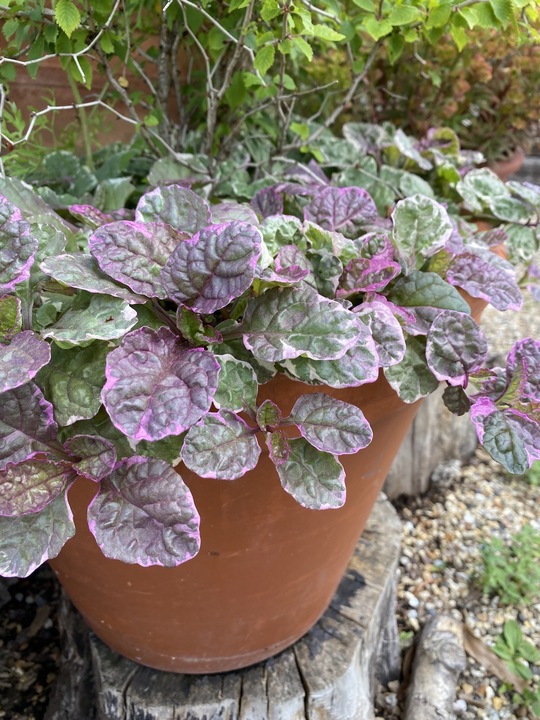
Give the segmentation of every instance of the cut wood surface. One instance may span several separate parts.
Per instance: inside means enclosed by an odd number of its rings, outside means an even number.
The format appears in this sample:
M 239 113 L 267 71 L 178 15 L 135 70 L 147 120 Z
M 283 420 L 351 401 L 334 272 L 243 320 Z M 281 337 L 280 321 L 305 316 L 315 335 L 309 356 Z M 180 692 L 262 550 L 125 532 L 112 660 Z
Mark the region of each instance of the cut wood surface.
M 264 662 L 246 669 L 222 674 L 196 676 L 163 672 L 144 667 L 123 658 L 111 651 L 86 628 L 66 599 L 60 617 L 67 668 L 62 674 L 45 720 L 65 720 L 69 717 L 90 720 L 263 720 L 374 720 L 373 702 L 377 679 L 386 682 L 399 676 L 399 643 L 395 616 L 396 574 L 400 548 L 401 524 L 391 504 L 382 495 L 373 510 L 370 519 L 344 577 L 327 611 L 315 626 L 291 648 Z M 78 682 L 82 696 L 78 699 L 71 672 L 75 656 L 78 668 L 84 668 L 85 682 Z M 66 714 L 66 704 L 70 708 L 85 706 L 85 714 Z M 94 701 L 87 701 L 90 692 Z

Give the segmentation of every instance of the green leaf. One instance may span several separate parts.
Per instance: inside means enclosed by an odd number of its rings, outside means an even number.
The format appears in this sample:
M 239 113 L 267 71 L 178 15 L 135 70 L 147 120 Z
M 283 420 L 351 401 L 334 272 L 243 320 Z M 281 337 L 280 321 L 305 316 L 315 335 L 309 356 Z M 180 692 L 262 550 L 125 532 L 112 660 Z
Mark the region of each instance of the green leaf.
M 12 335 L 20 331 L 21 327 L 21 310 L 20 301 L 14 296 L 5 296 L 0 299 L 0 340 L 9 340 Z
M 496 18 L 501 23 L 503 27 L 506 27 L 513 17 L 513 9 L 512 0 L 490 0 L 489 4 L 492 8 Z
M 215 356 L 221 368 L 218 380 L 218 387 L 214 396 L 213 401 L 216 407 L 236 412 L 255 409 L 258 387 L 257 377 L 252 367 L 247 363 L 237 359 L 228 354 Z
M 368 12 L 372 12 L 375 13 L 377 9 L 374 0 L 353 0 L 354 4 Z
M 298 135 L 304 142 L 309 137 L 310 131 L 309 126 L 304 123 L 293 122 L 290 126 L 290 131 Z
M 364 22 L 364 30 L 376 41 L 392 32 L 393 25 L 387 20 L 378 20 L 375 16 L 371 16 Z
M 345 36 L 326 25 L 319 24 L 321 25 L 314 25 L 313 30 L 315 37 L 331 42 L 336 42 L 345 39 Z
M 313 58 L 313 51 L 311 47 L 307 41 L 301 37 L 295 37 L 292 41 L 294 47 L 298 50 L 307 58 L 310 63 Z
M 265 75 L 272 66 L 275 58 L 275 47 L 272 45 L 266 45 L 257 52 L 254 62 L 254 68 L 262 74 L 260 75 Z
M 426 28 L 440 28 L 445 26 L 448 22 L 452 13 L 452 7 L 450 3 L 444 3 L 446 4 L 439 5 L 431 9 L 426 23 Z
M 5 39 L 8 40 L 15 34 L 20 25 L 19 21 L 15 18 L 10 18 L 3 23 L 2 29 L 2 33 Z
M 388 56 L 389 60 L 392 65 L 397 61 L 402 54 L 405 44 L 404 37 L 400 34 L 393 34 L 388 40 Z
M 503 630 L 504 637 L 509 648 L 514 652 L 517 650 L 523 637 L 521 630 L 518 623 L 515 620 L 511 619 L 505 622 Z
M 399 5 L 393 8 L 387 19 L 394 26 L 408 25 L 418 20 L 421 15 L 421 11 L 417 8 L 413 6 Z
M 465 48 L 468 43 L 468 36 L 466 30 L 462 27 L 456 26 L 458 25 L 453 25 L 450 31 L 450 33 L 457 47 L 460 52 Z
M 55 20 L 57 24 L 69 38 L 77 28 L 78 28 L 81 22 L 81 17 L 79 11 L 74 3 L 70 0 L 58 0 L 55 9 Z
M 407 337 L 405 357 L 399 364 L 383 369 L 387 380 L 397 393 L 402 401 L 406 403 L 412 403 L 436 390 L 440 384 L 428 367 L 425 354 L 426 341 L 424 337 Z

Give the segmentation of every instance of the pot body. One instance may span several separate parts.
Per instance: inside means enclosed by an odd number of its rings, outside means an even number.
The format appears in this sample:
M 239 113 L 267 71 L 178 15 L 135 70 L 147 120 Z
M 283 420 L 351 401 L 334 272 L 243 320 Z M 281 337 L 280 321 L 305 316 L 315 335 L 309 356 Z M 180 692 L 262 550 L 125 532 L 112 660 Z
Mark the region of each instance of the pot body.
M 489 164 L 489 167 L 501 180 L 506 181 L 519 171 L 523 165 L 526 157 L 523 148 L 518 147 L 513 154 L 512 154 L 506 159 L 499 160 Z
M 287 415 L 298 397 L 307 392 L 325 392 L 362 408 L 375 433 L 370 446 L 355 455 L 340 456 L 347 475 L 347 499 L 344 507 L 336 510 L 313 511 L 302 507 L 282 489 L 273 464 L 264 450 L 257 467 L 235 482 L 200 478 L 183 468 L 180 473 L 193 494 L 201 519 L 202 547 L 196 558 L 176 568 L 142 567 L 104 558 L 86 524 L 86 507 L 96 491 L 95 485 L 81 478 L 69 490 L 78 532 L 51 564 L 72 601 L 98 636 L 116 651 L 140 663 L 164 670 L 188 673 L 213 673 L 244 667 L 267 658 L 298 640 L 326 610 L 345 570 L 394 457 L 419 405 L 404 405 L 381 376 L 374 384 L 340 390 L 310 386 L 279 376 L 262 387 L 259 399 L 272 398 Z

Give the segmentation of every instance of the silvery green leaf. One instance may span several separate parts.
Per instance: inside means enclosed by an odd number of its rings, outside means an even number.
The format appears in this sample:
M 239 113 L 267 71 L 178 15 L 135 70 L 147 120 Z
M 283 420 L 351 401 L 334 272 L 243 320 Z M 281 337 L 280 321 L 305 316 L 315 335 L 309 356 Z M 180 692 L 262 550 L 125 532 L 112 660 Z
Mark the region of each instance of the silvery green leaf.
M 254 225 L 259 225 L 259 221 L 257 216 L 253 209 L 248 205 L 239 203 L 232 201 L 225 201 L 211 206 L 211 222 L 214 224 L 221 224 L 236 221 L 245 222 Z
M 101 437 L 92 435 L 77 435 L 70 438 L 64 443 L 64 447 L 69 454 L 80 458 L 72 463 L 77 473 L 93 481 L 98 482 L 111 473 L 116 463 L 116 452 L 113 443 Z
M 104 438 L 110 441 L 114 444 L 118 458 L 122 459 L 134 455 L 133 442 L 130 440 L 113 425 L 105 409 L 101 407 L 98 413 L 89 419 L 80 420 L 71 425 L 64 428 L 60 428 L 58 435 L 59 440 L 63 442 L 77 435 L 90 435 Z M 151 453 L 145 451 L 138 453 L 142 455 L 150 455 Z
M 89 254 L 76 253 L 78 254 L 66 254 L 48 258 L 40 264 L 41 270 L 54 279 L 70 287 L 81 289 L 93 293 L 108 295 L 126 300 L 129 304 L 145 303 L 147 298 L 136 294 L 127 288 L 120 286 L 102 272 L 95 258 Z
M 419 152 L 416 147 L 416 141 L 398 128 L 393 136 L 392 141 L 403 156 L 412 160 L 423 170 L 429 170 L 433 167 L 432 163 Z
M 464 290 L 473 297 L 484 299 L 496 309 L 501 311 L 508 310 L 520 310 L 523 301 L 520 289 L 516 282 L 512 266 L 506 262 L 508 269 L 501 267 L 501 260 L 488 251 L 482 254 L 467 252 L 457 256 L 451 262 L 446 274 L 448 282 Z
M 365 447 L 371 442 L 373 435 L 371 428 L 360 409 L 356 406 L 331 397 L 323 393 L 311 393 L 302 396 L 297 400 L 292 410 L 289 420 L 297 425 L 304 438 L 318 449 L 322 451 L 334 454 L 352 454 Z
M 394 243 L 400 260 L 407 275 L 423 263 L 426 258 L 430 257 L 443 248 L 452 233 L 452 225 L 446 209 L 436 201 L 423 195 L 414 195 L 398 202 L 392 214 Z
M 394 315 L 389 307 L 380 302 L 372 301 L 363 303 L 355 309 L 355 313 L 370 329 L 374 345 L 373 356 L 377 357 L 381 367 L 388 367 L 400 363 L 404 356 L 406 347 L 403 330 L 398 320 Z
M 251 410 L 255 409 L 258 387 L 257 377 L 252 367 L 247 363 L 237 359 L 229 354 L 215 356 L 221 368 L 219 376 L 218 385 L 213 401 L 215 407 L 237 412 L 243 411 L 247 408 Z
M 58 322 L 42 331 L 42 337 L 51 338 L 58 342 L 67 343 L 73 346 L 84 344 L 94 340 L 112 340 L 122 337 L 137 323 L 137 313 L 125 300 L 103 295 L 97 295 L 91 297 L 88 307 L 81 310 L 70 310 L 62 316 Z
M 466 385 L 469 373 L 481 367 L 487 355 L 488 348 L 486 339 L 476 322 L 470 315 L 445 309 L 436 317 L 430 328 L 427 336 L 426 357 L 430 369 L 438 380 L 446 381 L 451 385 Z
M 406 351 L 403 360 L 398 364 L 384 369 L 384 373 L 387 380 L 403 402 L 408 403 L 413 403 L 435 391 L 440 384 L 429 368 L 426 359 L 426 342 L 424 337 L 408 337 L 406 341 Z
M 401 271 L 400 264 L 383 258 L 376 257 L 368 258 L 358 257 L 351 260 L 346 267 L 341 275 L 338 288 L 336 293 L 338 297 L 345 297 L 367 291 L 379 291 L 385 288 Z
M 334 360 L 344 355 L 347 350 L 355 345 L 361 334 L 357 321 L 353 314 L 334 301 L 323 298 L 310 289 L 294 288 L 273 288 L 262 295 L 249 301 L 241 328 L 244 334 L 244 344 L 258 359 L 269 362 L 275 362 L 304 355 L 309 358 Z
M 448 385 L 444 390 L 442 398 L 445 405 L 451 413 L 461 416 L 468 412 L 471 406 L 471 401 L 461 386 L 454 386 Z
M 516 415 L 512 417 L 510 413 L 496 411 L 484 418 L 481 442 L 483 446 L 495 460 L 501 464 L 508 472 L 519 475 L 523 474 L 530 468 L 530 461 L 525 441 L 522 437 L 522 429 Z M 536 425 L 537 433 L 540 438 L 540 429 Z
M 352 187 L 337 188 L 333 187 L 325 187 L 322 191 L 318 192 L 304 209 L 305 219 L 313 222 L 330 231 L 337 231 L 349 238 L 354 238 L 362 235 L 362 230 L 372 224 L 378 217 L 377 209 L 369 193 L 362 188 Z
M 250 286 L 255 275 L 255 268 L 261 252 L 261 232 L 254 226 L 247 223 L 234 222 L 220 225 L 211 225 L 177 246 L 171 255 L 161 273 L 162 284 L 169 298 L 181 303 L 189 302 L 190 306 L 199 313 L 209 314 L 224 307 L 233 299 L 240 297 Z
M 151 167 L 148 177 L 148 181 L 150 185 L 158 185 L 171 182 L 172 181 L 187 180 L 191 178 L 196 178 L 208 182 L 210 181 L 208 170 L 208 157 L 201 154 L 179 153 L 175 156 L 179 159 L 175 160 L 170 156 L 158 159 Z
M 114 425 L 128 437 L 137 440 L 158 440 L 170 435 L 178 435 L 190 427 L 209 411 L 217 386 L 219 364 L 211 353 L 199 348 L 186 348 L 182 341 L 167 328 L 163 327 L 156 332 L 144 326 L 126 336 L 119 347 L 108 354 L 106 370 L 107 381 L 102 391 L 102 400 Z
M 308 250 L 307 255 L 313 269 L 313 273 L 305 279 L 306 283 L 313 285 L 322 296 L 332 299 L 336 298 L 336 292 L 340 278 L 343 272 L 343 265 L 340 259 L 327 250 Z
M 496 218 L 505 222 L 518 223 L 525 223 L 533 221 L 536 217 L 536 213 L 530 208 L 518 199 L 511 197 L 496 197 L 491 199 L 488 206 L 490 211 Z
M 66 233 L 61 231 L 56 225 L 45 223 L 31 223 L 31 232 L 38 240 L 39 246 L 34 260 L 38 263 L 51 256 L 60 255 L 65 249 L 67 241 Z M 32 276 L 36 269 L 34 266 Z
M 101 227 L 94 232 L 89 239 L 90 252 L 97 260 L 102 271 L 115 280 L 126 285 L 134 291 L 147 297 L 165 299 L 166 295 L 161 282 L 160 273 L 176 246 L 188 237 L 185 233 L 176 232 L 169 225 L 158 223 L 147 223 L 127 221 L 117 221 Z
M 289 441 L 286 439 L 281 431 L 267 432 L 265 441 L 269 452 L 270 458 L 277 468 L 284 463 L 288 458 L 290 454 L 290 450 Z
M 301 505 L 309 509 L 323 510 L 342 507 L 346 500 L 345 473 L 343 467 L 337 458 L 331 454 L 319 451 L 303 438 L 297 438 L 288 441 L 290 452 L 289 457 L 276 468 L 283 488 Z
M 38 225 L 41 224 L 52 225 L 61 233 L 69 237 L 73 235 L 70 226 L 40 198 L 38 194 L 33 190 L 31 186 L 17 178 L 4 177 L 0 177 L 0 196 L 5 196 L 13 205 L 17 207 L 29 223 Z
M 102 481 L 100 490 L 88 508 L 89 527 L 104 555 L 109 558 L 143 566 L 159 565 L 166 567 L 175 567 L 195 556 L 200 549 L 199 516 L 189 490 L 178 473 L 164 461 L 153 458 L 134 456 L 125 460 L 106 478 Z
M 281 247 L 288 245 L 295 245 L 301 250 L 305 250 L 307 246 L 303 233 L 301 221 L 296 217 L 288 215 L 272 215 L 264 219 L 260 226 L 263 240 L 271 254 L 275 256 Z
M 216 357 L 229 354 L 235 358 L 251 366 L 255 373 L 259 384 L 264 384 L 277 374 L 277 370 L 273 364 L 257 360 L 253 355 L 244 345 L 241 339 L 231 339 L 214 346 L 213 349 Z
M 106 358 L 110 349 L 105 343 L 93 343 L 85 348 L 61 349 L 53 343 L 51 363 L 43 370 L 38 379 L 54 406 L 54 414 L 58 423 L 63 426 L 71 425 L 78 420 L 91 418 L 98 412 L 101 405 L 100 393 L 105 381 L 105 366 Z
M 0 575 L 7 577 L 27 577 L 44 562 L 57 556 L 64 545 L 75 533 L 75 527 L 71 511 L 67 502 L 65 495 L 60 495 L 39 512 L 18 517 L 0 517 Z
M 267 399 L 257 408 L 256 419 L 258 425 L 261 430 L 266 430 L 280 425 L 283 421 L 283 416 L 281 411 L 277 405 L 271 400 Z
M 140 199 L 136 209 L 136 221 L 144 223 L 152 223 L 159 222 L 166 223 L 176 230 L 192 235 L 199 231 L 210 223 L 210 209 L 208 203 L 191 190 L 182 186 L 173 184 L 159 187 L 143 195 Z
M 522 183 L 514 181 L 507 181 L 506 186 L 513 194 L 529 203 L 537 212 L 540 211 L 540 185 L 536 185 L 528 182 Z
M 0 194 L 0 296 L 8 293 L 18 284 L 29 278 L 30 272 L 38 246 L 38 241 L 31 233 L 29 223 L 23 219 L 20 210 L 5 197 Z
M 28 383 L 0 395 L 0 470 L 5 469 L 9 463 L 19 463 L 39 453 L 49 452 L 51 444 L 55 443 L 58 427 L 53 418 L 53 407 L 45 398 L 38 386 L 33 383 Z
M 349 261 L 358 254 L 355 244 L 341 233 L 326 230 L 311 222 L 305 220 L 303 229 L 306 237 L 309 241 L 311 249 L 318 250 L 327 250 L 345 263 Z
M 103 211 L 107 212 L 125 208 L 128 200 L 136 189 L 128 177 L 109 177 L 100 181 L 94 192 L 94 201 Z
M 0 471 L 0 516 L 19 516 L 40 511 L 60 494 L 76 476 L 68 463 L 54 462 L 45 458 L 33 457 L 17 465 L 10 464 L 4 470 Z
M 209 413 L 188 431 L 182 450 L 182 459 L 188 468 L 202 477 L 229 480 L 238 479 L 257 465 L 261 450 L 253 430 L 236 414 L 224 410 L 217 413 Z
M 508 259 L 511 263 L 516 264 L 523 262 L 528 263 L 532 260 L 538 249 L 538 241 L 534 228 L 517 224 L 505 226 L 506 242 L 505 246 Z
M 491 170 L 487 168 L 470 170 L 456 186 L 456 189 L 467 203 L 474 209 L 485 206 L 489 207 L 492 202 L 495 198 L 510 197 L 510 192 L 505 183 Z
M 21 331 L 22 324 L 21 311 L 21 300 L 13 295 L 9 295 L 4 297 L 0 297 L 0 341 L 7 342 L 16 334 Z
M 8 345 L 0 345 L 0 393 L 24 385 L 34 378 L 38 371 L 49 362 L 51 355 L 50 346 L 33 332 L 29 330 L 15 335 Z

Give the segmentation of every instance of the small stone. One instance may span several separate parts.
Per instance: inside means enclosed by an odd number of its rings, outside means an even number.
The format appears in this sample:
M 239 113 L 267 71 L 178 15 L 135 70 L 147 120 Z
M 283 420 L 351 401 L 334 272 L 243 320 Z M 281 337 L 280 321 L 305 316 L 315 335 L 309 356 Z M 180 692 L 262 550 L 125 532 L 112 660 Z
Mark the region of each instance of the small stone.
M 462 686 L 463 692 L 468 695 L 471 695 L 474 691 L 474 690 L 473 686 L 468 683 L 464 683 Z
M 492 704 L 495 710 L 499 711 L 503 706 L 503 699 L 498 696 L 494 696 L 492 700 Z
M 454 712 L 458 715 L 462 715 L 467 711 L 468 707 L 467 702 L 463 699 L 459 699 L 454 702 L 453 706 Z
M 392 692 L 397 694 L 399 690 L 400 684 L 401 683 L 397 680 L 393 680 L 388 683 L 388 689 Z
M 384 697 L 384 702 L 387 707 L 396 707 L 398 703 L 397 699 L 397 695 L 394 693 L 387 693 Z

